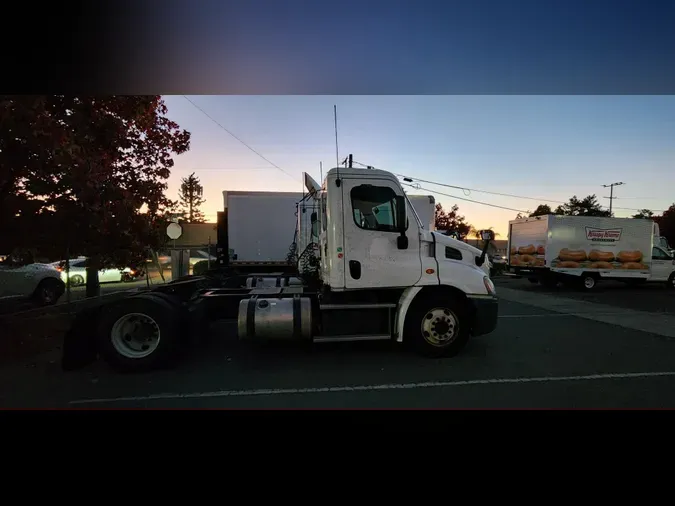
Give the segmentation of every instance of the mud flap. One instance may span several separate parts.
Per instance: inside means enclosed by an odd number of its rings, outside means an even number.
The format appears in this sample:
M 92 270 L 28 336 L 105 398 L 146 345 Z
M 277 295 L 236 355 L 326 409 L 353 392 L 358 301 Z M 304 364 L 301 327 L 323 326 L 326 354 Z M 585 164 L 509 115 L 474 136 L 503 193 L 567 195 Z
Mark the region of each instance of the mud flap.
M 92 363 L 97 359 L 96 337 L 96 331 L 101 307 L 95 307 L 82 310 L 77 314 L 70 328 L 64 338 L 62 361 L 61 359 L 62 370 L 67 371 L 73 371 L 84 367 Z

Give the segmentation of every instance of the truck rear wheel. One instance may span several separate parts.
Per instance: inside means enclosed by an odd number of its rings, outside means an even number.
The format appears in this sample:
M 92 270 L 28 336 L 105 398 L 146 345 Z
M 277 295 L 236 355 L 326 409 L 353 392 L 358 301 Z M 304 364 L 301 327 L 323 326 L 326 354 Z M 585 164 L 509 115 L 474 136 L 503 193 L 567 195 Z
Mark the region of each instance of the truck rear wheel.
M 410 312 L 407 316 L 404 331 L 404 342 L 407 341 L 421 355 L 434 358 L 455 356 L 463 349 L 469 340 L 470 332 L 466 308 L 465 304 L 451 296 L 441 296 L 435 295 L 424 299 L 412 307 Z
M 594 275 L 588 273 L 584 273 L 579 280 L 579 286 L 582 290 L 587 291 L 591 291 L 596 287 L 597 283 L 597 277 Z
M 153 294 L 144 294 L 126 298 L 103 310 L 97 331 L 98 349 L 105 361 L 116 370 L 123 372 L 145 372 L 168 364 L 177 354 L 181 340 L 181 333 L 184 327 L 182 307 L 166 297 Z

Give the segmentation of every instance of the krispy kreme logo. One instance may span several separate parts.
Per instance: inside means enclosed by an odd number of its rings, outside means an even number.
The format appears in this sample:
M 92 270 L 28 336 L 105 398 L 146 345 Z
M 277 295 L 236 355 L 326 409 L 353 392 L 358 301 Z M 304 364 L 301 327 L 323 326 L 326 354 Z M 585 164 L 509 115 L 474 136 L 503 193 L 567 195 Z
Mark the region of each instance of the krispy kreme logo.
M 604 229 L 588 227 L 585 227 L 587 240 L 593 241 L 608 242 L 615 242 L 620 240 L 622 233 L 622 228 L 608 229 Z

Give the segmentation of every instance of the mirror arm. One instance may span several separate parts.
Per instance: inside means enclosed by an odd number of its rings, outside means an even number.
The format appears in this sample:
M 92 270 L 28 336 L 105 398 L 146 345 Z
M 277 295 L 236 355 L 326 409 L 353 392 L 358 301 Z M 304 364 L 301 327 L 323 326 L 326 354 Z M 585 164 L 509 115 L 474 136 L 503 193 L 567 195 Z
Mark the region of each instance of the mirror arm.
M 484 264 L 487 253 L 490 243 L 491 239 L 489 233 L 487 239 L 483 239 L 484 243 L 484 244 L 480 257 L 477 258 L 476 261 L 477 266 L 481 266 Z

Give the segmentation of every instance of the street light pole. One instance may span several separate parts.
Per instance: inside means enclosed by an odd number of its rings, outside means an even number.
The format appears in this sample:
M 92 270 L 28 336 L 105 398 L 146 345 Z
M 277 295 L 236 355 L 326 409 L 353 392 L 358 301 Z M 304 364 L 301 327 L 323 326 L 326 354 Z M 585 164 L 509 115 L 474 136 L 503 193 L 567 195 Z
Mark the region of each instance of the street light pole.
M 612 206 L 613 200 L 615 197 L 613 195 L 613 190 L 614 186 L 619 186 L 624 184 L 626 183 L 620 182 L 616 182 L 608 185 L 601 185 L 606 188 L 609 187 L 610 189 L 610 196 L 604 198 L 608 198 L 610 199 L 609 210 L 611 216 L 612 210 Z

